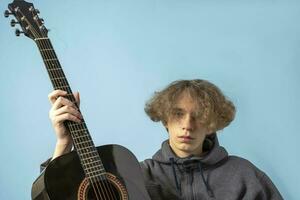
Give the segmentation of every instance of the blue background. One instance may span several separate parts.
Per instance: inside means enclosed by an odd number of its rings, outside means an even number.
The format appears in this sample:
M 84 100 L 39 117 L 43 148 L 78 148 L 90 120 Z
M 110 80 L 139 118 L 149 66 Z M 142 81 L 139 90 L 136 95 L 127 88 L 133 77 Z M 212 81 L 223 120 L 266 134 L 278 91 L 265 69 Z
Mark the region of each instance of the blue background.
M 176 0 L 113 0 L 109 1 L 99 0 L 65 0 L 37 1 L 32 1 L 40 11 L 47 28 L 51 29 L 49 34 L 73 91 L 79 91 L 81 95 L 81 109 L 96 145 L 118 143 L 132 150 L 139 160 L 151 157 L 167 137 L 167 133 L 160 123 L 153 123 L 148 119 L 143 110 L 145 101 L 156 91 L 161 89 L 173 80 L 199 78 L 209 80 L 219 86 L 237 107 L 236 119 L 230 126 L 219 133 L 219 141 L 232 154 L 246 158 L 268 174 L 283 195 L 285 199 L 299 199 L 299 169 L 300 159 L 298 146 L 300 138 L 297 127 L 300 123 L 299 112 L 300 56 L 300 2 L 283 0 L 248 1 L 228 0 L 188 0 L 184 1 Z M 53 90 L 39 53 L 33 41 L 25 37 L 15 38 L 13 29 L 9 25 L 9 20 L 1 16 L 0 21 L 0 93 L 0 135 L 0 199 L 30 199 L 31 184 L 39 173 L 39 164 L 52 155 L 55 144 L 55 136 L 48 117 L 50 106 L 47 95 Z M 0 0 L 0 12 L 4 11 L 10 1 Z

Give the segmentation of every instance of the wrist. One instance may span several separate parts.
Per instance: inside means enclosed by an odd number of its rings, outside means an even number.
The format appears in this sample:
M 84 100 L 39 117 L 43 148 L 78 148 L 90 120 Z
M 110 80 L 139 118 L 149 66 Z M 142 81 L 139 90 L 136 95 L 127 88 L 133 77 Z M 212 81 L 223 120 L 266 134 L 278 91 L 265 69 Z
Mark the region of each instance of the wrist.
M 66 146 L 72 145 L 72 138 L 70 137 L 67 138 L 57 139 L 56 144 L 56 146 L 63 146 L 61 147 Z

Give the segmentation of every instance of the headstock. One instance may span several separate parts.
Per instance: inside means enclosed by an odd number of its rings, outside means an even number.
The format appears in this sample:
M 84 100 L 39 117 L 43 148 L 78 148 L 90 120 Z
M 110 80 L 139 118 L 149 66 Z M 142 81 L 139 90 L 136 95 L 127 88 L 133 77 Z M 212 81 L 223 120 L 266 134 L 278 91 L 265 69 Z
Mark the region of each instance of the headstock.
M 22 30 L 22 32 L 17 28 L 15 33 L 18 37 L 20 34 L 24 34 L 30 38 L 34 39 L 45 38 L 47 37 L 48 31 L 46 27 L 44 25 L 44 20 L 40 18 L 39 19 L 38 13 L 39 15 L 39 10 L 35 9 L 32 3 L 29 3 L 23 0 L 14 0 L 13 2 L 8 5 L 8 10 L 5 10 L 4 15 L 5 17 L 9 17 L 9 15 L 14 15 L 17 21 L 16 22 L 13 18 L 10 23 L 13 28 L 17 23 L 21 26 Z

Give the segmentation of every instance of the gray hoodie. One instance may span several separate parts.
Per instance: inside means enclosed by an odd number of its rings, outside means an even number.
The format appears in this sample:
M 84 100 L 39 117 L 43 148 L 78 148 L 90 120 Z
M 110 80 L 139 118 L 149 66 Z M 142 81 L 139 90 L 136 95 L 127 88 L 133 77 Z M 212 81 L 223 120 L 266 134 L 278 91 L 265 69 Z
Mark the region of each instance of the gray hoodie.
M 150 195 L 153 200 L 208 200 L 212 199 L 223 200 L 281 200 L 283 199 L 279 192 L 268 176 L 247 160 L 236 156 L 228 156 L 227 152 L 223 147 L 219 146 L 218 140 L 215 133 L 205 139 L 203 149 L 208 152 L 202 157 L 191 156 L 186 158 L 179 158 L 175 156 L 169 145 L 168 140 L 164 141 L 160 150 L 150 159 L 141 162 L 141 167 L 143 171 L 147 189 Z

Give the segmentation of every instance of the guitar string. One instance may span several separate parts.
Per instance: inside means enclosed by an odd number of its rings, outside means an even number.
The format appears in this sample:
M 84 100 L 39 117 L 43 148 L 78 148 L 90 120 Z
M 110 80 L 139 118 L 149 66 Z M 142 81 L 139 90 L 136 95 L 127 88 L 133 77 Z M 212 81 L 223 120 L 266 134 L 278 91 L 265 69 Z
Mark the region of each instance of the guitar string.
M 93 170 L 88 168 L 88 164 L 86 164 L 85 160 L 88 160 L 88 158 L 82 154 L 82 163 L 86 170 L 86 176 L 89 177 L 91 173 L 92 177 L 90 183 L 91 183 L 94 189 L 96 195 L 97 197 L 99 192 L 100 199 L 103 199 L 104 191 L 104 190 L 102 186 L 97 184 L 97 179 L 93 178 L 95 172 L 93 172 L 91 171 Z M 78 147 L 76 148 L 79 152 L 84 146 L 83 141 L 84 140 L 74 136 L 73 138 L 75 143 L 76 141 L 78 145 Z M 61 87 L 61 83 L 60 85 L 58 80 L 57 82 L 55 79 L 51 81 L 55 82 L 54 83 L 55 89 L 62 89 Z M 60 75 L 59 74 L 60 71 L 53 71 L 49 70 L 50 75 L 53 77 L 57 76 L 56 74 Z M 71 123 L 73 122 L 69 122 L 69 125 L 70 131 L 76 131 L 77 126 L 73 126 Z M 68 87 L 66 87 L 66 88 L 62 90 L 67 91 L 70 96 L 72 95 L 72 92 L 70 88 Z M 45 57 L 47 58 L 47 52 L 44 52 Z M 59 67 L 55 67 L 55 65 L 56 64 L 52 63 L 53 64 L 55 68 L 59 69 Z M 44 62 L 48 65 L 47 61 Z M 73 103 L 72 99 L 70 99 Z M 99 188 L 98 186 L 100 186 L 100 190 Z M 43 44 L 44 43 L 40 44 L 43 45 Z M 49 49 L 47 47 L 45 48 Z
M 29 22 L 23 13 L 18 9 L 17 10 L 18 12 L 19 10 L 24 17 L 25 17 L 25 20 L 28 24 L 30 29 L 31 26 Z M 32 32 L 36 38 L 38 38 L 36 32 L 34 28 L 33 28 Z M 66 88 L 70 90 L 68 92 L 72 95 L 73 95 L 71 90 L 70 87 L 69 87 Z M 51 71 L 48 70 L 49 75 L 51 74 L 53 76 Z M 75 104 L 76 104 L 76 102 L 74 96 L 73 96 Z M 44 59 L 43 57 L 43 59 L 46 65 L 46 61 Z M 96 196 L 98 200 L 97 192 L 96 192 Z M 49 42 L 50 46 L 51 46 L 50 40 Z M 45 56 L 47 56 L 47 53 L 45 53 Z M 39 48 L 38 41 L 37 43 L 37 44 Z M 54 50 L 53 53 L 54 51 L 54 55 L 56 58 Z M 51 80 L 55 82 L 54 83 L 57 81 L 53 80 Z M 57 63 L 58 65 L 59 67 L 59 62 Z M 91 183 L 93 187 L 94 187 L 93 185 L 93 183 Z M 45 31 L 44 29 L 41 31 Z M 57 84 L 58 86 L 60 85 L 58 84 Z M 85 122 L 82 123 L 85 124 Z M 95 188 L 93 189 L 96 191 L 95 189 Z M 37 25 L 39 26 L 38 23 Z M 70 126 L 72 127 L 71 124 Z M 37 41 L 36 39 L 35 41 Z M 53 49 L 52 47 L 51 49 Z M 68 84 L 66 85 L 68 86 Z M 42 54 L 42 51 L 41 52 Z M 62 72 L 63 74 L 63 71 Z M 101 188 L 101 185 L 100 186 Z
M 97 194 L 97 190 L 92 183 L 92 186 L 95 192 L 97 200 L 98 199 L 99 199 Z M 37 39 L 38 37 L 38 36 L 34 29 L 32 30 L 31 30 L 33 34 Z M 43 59 L 47 67 L 47 64 L 44 59 L 43 57 Z M 26 18 L 25 19 L 30 26 L 30 22 L 29 24 Z M 38 41 L 37 43 L 37 44 L 39 48 Z M 51 70 L 49 73 L 50 76 L 51 72 Z M 21 14 L 23 14 L 22 12 Z
M 28 25 L 30 30 L 31 30 L 32 33 L 35 38 L 40 38 L 38 33 L 36 32 L 34 28 L 32 28 L 32 26 L 30 22 L 28 21 L 26 17 L 19 8 L 18 6 L 15 10 L 16 12 L 15 16 L 17 16 L 17 12 L 20 12 L 23 17 L 20 19 L 24 18 L 22 19 L 25 20 Z M 92 183 L 92 186 L 95 192 L 97 200 L 99 199 L 97 193 L 97 191 L 93 185 Z M 39 46 L 36 39 L 35 40 L 38 47 L 39 47 Z M 46 63 L 44 60 L 45 64 L 46 64 Z
M 99 191 L 100 195 L 101 196 L 102 196 L 97 184 L 97 178 L 95 182 L 96 184 L 96 189 L 93 182 L 93 179 L 95 178 L 90 179 L 89 177 L 88 180 L 92 180 L 88 182 L 90 182 L 94 190 L 97 197 L 98 199 L 97 191 Z M 78 107 L 76 103 L 75 98 L 73 96 L 71 89 L 67 82 L 67 88 L 65 89 L 69 90 L 67 92 L 72 96 L 69 96 L 73 98 L 69 99 L 74 103 L 75 103 L 77 107 Z M 55 82 L 59 89 L 60 82 L 58 81 L 52 80 L 55 85 Z M 72 130 L 74 130 L 71 123 L 73 122 L 69 122 L 69 128 Z M 52 77 L 54 73 L 54 75 L 55 75 L 55 70 L 54 72 L 53 74 L 52 73 L 52 71 L 49 71 L 49 75 L 52 75 Z M 103 194 L 103 190 L 100 184 L 100 188 Z M 78 138 L 75 138 L 75 135 L 74 137 L 75 143 Z M 55 58 L 56 56 L 54 51 L 54 57 L 53 55 L 51 56 Z M 88 169 L 86 167 L 87 173 L 90 173 Z M 47 52 L 46 52 L 44 54 L 47 58 Z M 59 62 L 57 62 L 57 66 L 60 66 Z M 91 173 L 93 178 L 94 173 L 92 172 Z M 61 72 L 63 75 L 64 78 L 64 74 L 62 70 Z M 84 166 L 85 166 L 83 162 L 82 160 L 83 167 Z M 51 44 L 49 40 L 50 47 L 51 47 Z M 47 62 L 45 62 L 45 63 L 47 67 Z M 83 160 L 84 160 L 84 156 L 82 155 L 83 156 Z M 41 46 L 43 43 L 42 41 Z M 80 150 L 79 148 L 76 149 Z M 85 123 L 84 120 L 83 123 Z M 88 165 L 88 164 L 89 163 L 85 164 Z M 91 171 L 93 170 L 91 169 L 90 169 Z M 44 31 L 46 30 L 41 30 Z M 44 33 L 46 36 L 45 32 Z M 47 42 L 46 45 L 47 47 Z M 49 48 L 52 49 L 54 48 Z M 75 126 L 74 128 L 76 129 Z M 59 75 L 59 72 L 58 73 Z M 79 146 L 80 148 L 80 145 Z
M 26 18 L 24 18 L 28 25 L 29 25 L 29 30 L 31 26 L 32 30 L 31 28 L 31 31 L 33 35 L 35 38 L 39 38 L 38 35 L 38 33 L 34 30 L 36 29 L 32 28 L 31 24 L 29 22 L 25 16 L 22 12 L 22 11 L 19 10 L 21 9 L 16 8 L 16 12 L 20 11 L 19 12 Z M 99 200 L 97 193 L 97 191 L 93 185 L 92 186 L 95 192 L 97 200 L 98 198 Z M 38 47 L 39 47 L 38 42 L 37 44 L 37 40 L 35 40 Z M 46 63 L 44 60 L 45 64 L 46 64 Z
M 99 179 L 100 189 L 106 193 L 106 196 L 109 195 L 115 199 L 116 199 L 116 197 L 113 191 L 112 186 L 108 181 L 106 177 L 104 177 L 104 180 L 100 181 L 102 180 L 98 178 Z M 75 128 L 75 131 L 77 131 L 76 128 L 83 129 L 77 123 L 75 124 L 73 123 L 71 126 L 71 128 L 74 132 L 74 129 L 73 128 Z M 45 43 L 47 49 L 49 49 L 53 50 L 53 48 L 50 43 L 49 43 L 47 39 L 46 42 L 47 40 L 46 45 Z M 59 75 L 59 76 L 63 78 L 62 80 L 64 80 L 61 82 L 66 82 L 67 90 L 68 88 L 68 84 L 65 78 L 64 77 L 64 73 L 63 76 Z M 102 189 L 102 182 L 106 183 L 103 188 L 105 189 Z M 68 92 L 71 94 L 70 98 L 72 95 L 72 92 L 70 88 Z M 92 155 L 96 153 L 98 156 L 98 152 L 92 151 L 92 154 Z M 59 65 L 58 59 L 54 61 Z M 90 137 L 84 136 L 84 138 L 89 139 L 90 139 Z M 60 74 L 60 72 L 63 73 L 63 71 L 59 71 L 56 73 Z M 53 80 L 54 82 L 58 82 L 59 84 L 59 81 Z M 80 138 L 74 138 L 77 140 L 79 139 L 80 141 Z M 75 99 L 73 99 L 74 103 L 76 102 Z M 45 52 L 45 55 L 47 55 L 47 52 Z M 55 59 L 55 53 L 54 56 L 52 55 Z M 99 181 L 96 181 L 96 185 L 97 183 Z M 84 121 L 81 123 L 85 123 Z M 94 166 L 91 168 L 95 167 L 97 166 Z M 52 72 L 53 71 L 49 72 L 52 73 Z M 58 84 L 57 84 L 58 86 L 60 85 Z M 71 101 L 73 100 L 71 99 L 70 99 Z M 75 125 L 75 126 L 76 127 L 72 127 L 74 126 Z M 86 129 L 85 129 L 86 131 L 88 130 Z M 90 154 L 91 154 L 91 153 L 87 153 Z M 94 165 L 96 164 L 91 164 Z M 101 177 L 103 178 L 103 176 Z M 50 44 L 47 44 L 48 43 Z M 54 72 L 55 74 L 55 71 Z
M 36 38 L 40 38 L 39 35 L 33 27 L 32 29 L 32 26 L 30 22 L 28 21 L 26 17 L 19 8 L 18 6 L 16 9 L 15 7 L 16 14 L 15 12 L 15 16 L 17 16 L 17 12 L 20 12 L 22 16 L 22 18 L 21 19 L 26 21 L 27 25 L 28 23 L 29 31 L 31 28 L 31 31 L 34 37 Z M 97 200 L 98 198 L 99 200 L 97 193 L 97 191 L 93 185 L 92 183 L 92 186 L 95 192 Z M 38 43 L 36 43 L 38 47 L 39 47 Z M 40 25 L 38 24 L 37 24 L 38 26 Z M 36 39 L 35 41 L 37 41 Z M 46 65 L 46 62 L 44 61 L 45 62 Z M 43 59 L 44 60 L 44 57 Z M 50 76 L 50 73 L 49 74 Z

